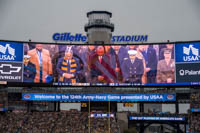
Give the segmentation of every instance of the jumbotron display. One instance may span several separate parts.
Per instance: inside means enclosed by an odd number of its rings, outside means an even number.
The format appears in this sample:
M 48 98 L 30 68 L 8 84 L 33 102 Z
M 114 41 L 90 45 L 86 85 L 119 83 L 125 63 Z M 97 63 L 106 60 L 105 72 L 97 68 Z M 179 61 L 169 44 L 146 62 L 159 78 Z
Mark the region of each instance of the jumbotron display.
M 10 83 L 37 83 L 48 84 L 56 86 L 131 86 L 152 86 L 175 85 L 200 85 L 200 55 L 199 57 L 200 46 L 199 42 L 161 44 L 127 45 L 91 45 L 83 45 L 55 44 L 48 44 L 13 42 L 0 41 L 0 81 Z

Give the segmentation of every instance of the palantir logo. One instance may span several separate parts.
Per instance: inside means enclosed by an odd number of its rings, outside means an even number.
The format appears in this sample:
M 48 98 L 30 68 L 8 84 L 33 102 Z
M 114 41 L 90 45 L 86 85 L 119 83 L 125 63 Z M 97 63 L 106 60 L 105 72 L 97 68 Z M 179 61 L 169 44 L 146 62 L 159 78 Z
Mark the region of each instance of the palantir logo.
M 180 77 L 181 76 L 184 76 L 185 74 L 185 72 L 182 68 L 179 72 Z
M 4 46 L 0 44 L 0 53 L 2 53 L 2 55 L 0 55 L 0 59 L 5 60 L 15 60 L 15 49 L 10 46 L 10 44 L 7 44 Z M 8 54 L 5 53 L 8 51 Z
M 21 69 L 21 67 L 13 66 L 11 65 L 13 64 L 1 64 L 0 67 L 0 73 L 3 74 L 7 74 L 18 73 Z M 7 69 L 9 70 L 6 70 Z
M 185 70 L 181 69 L 180 71 L 179 69 L 179 75 L 182 76 L 188 75 L 191 76 L 199 76 L 200 74 L 200 70 Z
M 189 46 L 190 47 L 185 47 L 184 45 L 183 49 L 183 53 L 186 55 L 188 56 L 183 56 L 183 60 L 186 61 L 198 61 L 199 59 L 199 49 L 195 48 L 191 43 Z

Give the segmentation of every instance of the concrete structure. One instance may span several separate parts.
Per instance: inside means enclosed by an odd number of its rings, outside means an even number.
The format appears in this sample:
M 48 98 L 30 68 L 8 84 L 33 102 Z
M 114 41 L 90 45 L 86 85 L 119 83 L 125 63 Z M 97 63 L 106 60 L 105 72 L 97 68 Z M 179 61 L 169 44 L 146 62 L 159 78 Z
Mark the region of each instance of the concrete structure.
M 88 43 L 98 44 L 102 44 L 111 43 L 112 33 L 114 30 L 114 24 L 110 22 L 110 18 L 112 17 L 112 13 L 105 11 L 92 11 L 87 13 L 87 16 L 89 20 L 87 24 L 86 24 L 84 28 L 85 28 L 85 32 L 87 32 Z

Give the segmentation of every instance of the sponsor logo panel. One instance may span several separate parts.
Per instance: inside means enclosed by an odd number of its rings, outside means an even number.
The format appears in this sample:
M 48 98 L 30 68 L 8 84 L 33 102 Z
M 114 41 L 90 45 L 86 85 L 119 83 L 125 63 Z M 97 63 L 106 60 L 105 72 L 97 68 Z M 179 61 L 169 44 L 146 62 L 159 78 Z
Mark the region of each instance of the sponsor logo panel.
M 7 61 L 12 62 L 22 62 L 23 60 L 23 43 L 9 42 L 0 42 L 0 62 L 4 61 L 9 62 Z
M 176 64 L 176 82 L 200 82 L 200 63 L 183 63 L 181 64 Z
M 4 62 L 0 62 L 0 81 L 15 82 L 22 82 L 22 67 L 23 69 L 22 65 L 24 64 L 20 63 L 12 63 Z
M 200 62 L 200 43 L 183 43 L 181 44 L 177 44 L 175 45 L 176 57 L 176 62 Z

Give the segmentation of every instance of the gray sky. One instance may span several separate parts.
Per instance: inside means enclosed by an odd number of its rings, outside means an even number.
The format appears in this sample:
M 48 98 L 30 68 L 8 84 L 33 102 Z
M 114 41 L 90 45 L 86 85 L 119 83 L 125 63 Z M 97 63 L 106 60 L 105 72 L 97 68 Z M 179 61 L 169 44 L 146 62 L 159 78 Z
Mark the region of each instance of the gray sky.
M 174 41 L 200 40 L 200 0 L 0 0 L 0 39 L 28 41 L 30 39 L 33 41 L 53 42 L 52 37 L 53 33 L 58 32 L 85 33 L 84 26 L 88 20 L 85 14 L 89 11 L 96 10 L 104 10 L 112 12 L 113 16 L 110 21 L 115 24 L 115 28 L 114 35 L 136 35 L 149 34 L 149 42 L 161 42 L 169 40 Z

